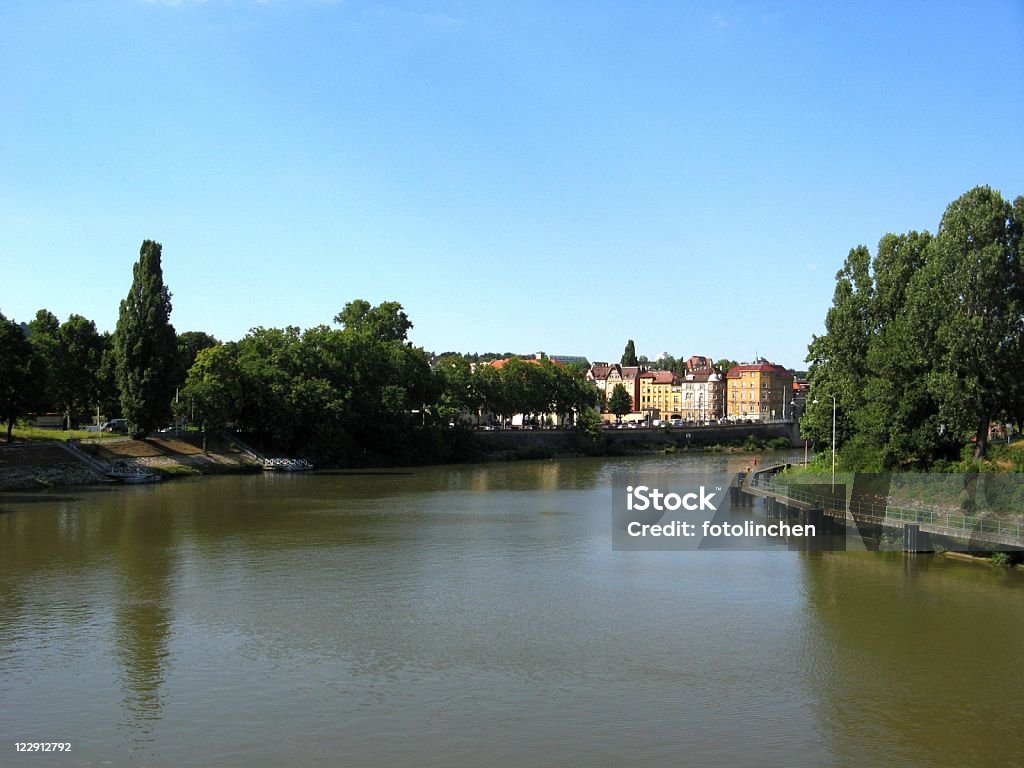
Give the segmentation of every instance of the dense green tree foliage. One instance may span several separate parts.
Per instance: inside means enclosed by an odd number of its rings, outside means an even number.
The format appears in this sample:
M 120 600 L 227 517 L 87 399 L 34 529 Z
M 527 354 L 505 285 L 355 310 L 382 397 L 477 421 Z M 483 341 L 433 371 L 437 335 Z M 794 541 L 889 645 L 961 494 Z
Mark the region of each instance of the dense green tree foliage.
M 170 417 L 172 400 L 179 375 L 179 361 L 175 331 L 170 322 L 171 295 L 163 280 L 161 261 L 162 245 L 147 239 L 141 246 L 139 261 L 134 265 L 132 286 L 127 296 L 121 303 L 115 338 L 118 384 L 120 388 L 122 413 L 128 424 L 130 433 L 136 437 L 142 436 L 163 425 Z
M 740 364 L 738 361 L 726 358 L 723 358 L 718 360 L 715 364 L 716 369 L 724 375 L 728 373 L 733 368 Z
M 90 416 L 101 403 L 106 384 L 102 379 L 102 362 L 104 353 L 110 346 L 109 336 L 98 333 L 94 322 L 80 315 L 72 314 L 65 323 L 60 323 L 52 312 L 42 308 L 28 324 L 29 341 L 33 354 L 30 363 L 30 376 L 34 385 L 29 409 L 36 412 L 64 414 L 64 426 L 70 428 L 76 424 L 88 421 Z
M 623 366 L 636 367 L 639 363 L 636 353 L 634 340 L 629 339 L 625 347 L 624 352 L 619 363 Z
M 629 414 L 632 410 L 632 399 L 624 385 L 620 384 L 616 384 L 613 388 L 611 394 L 608 399 L 608 408 L 611 413 L 615 414 L 619 421 L 623 415 Z
M 60 363 L 57 367 L 57 382 L 56 391 L 62 411 L 67 415 L 67 426 L 89 420 L 87 415 L 97 407 L 103 387 L 99 378 L 105 340 L 97 330 L 94 321 L 73 313 L 60 327 L 58 337 L 61 354 Z
M 179 377 L 179 383 L 184 383 L 186 376 L 194 363 L 200 351 L 216 346 L 219 342 L 214 336 L 202 331 L 187 331 L 177 335 L 177 342 Z
M 459 355 L 449 355 L 438 360 L 433 369 L 433 388 L 437 397 L 433 409 L 441 423 L 456 424 L 465 413 L 478 414 L 483 403 L 478 389 L 475 385 L 472 365 L 466 357 Z
M 179 415 L 187 415 L 196 420 L 203 430 L 205 451 L 207 434 L 211 431 L 218 432 L 236 422 L 241 412 L 242 400 L 242 382 L 234 344 L 210 346 L 199 350 L 182 389 L 178 401 Z
M 30 410 L 33 388 L 33 384 L 30 374 L 30 368 L 32 357 L 32 349 L 19 324 L 0 313 L 0 416 L 7 429 L 7 441 L 10 442 L 14 422 Z
M 523 414 L 526 419 L 544 426 L 562 426 L 571 422 L 582 411 L 596 407 L 598 400 L 598 388 L 585 380 L 585 372 L 576 366 L 562 366 L 550 360 L 525 360 L 512 356 L 499 369 L 488 364 L 478 365 L 472 375 L 470 385 L 475 394 L 477 406 L 480 410 L 496 414 L 503 425 L 516 414 Z M 553 415 L 566 421 L 558 424 L 540 421 Z
M 958 459 L 964 440 L 973 439 L 975 459 L 987 456 L 989 423 L 1000 418 L 1020 421 L 1024 408 L 1024 271 L 1021 260 L 1024 197 L 1011 204 L 989 187 L 977 187 L 948 206 L 936 236 L 916 232 L 882 237 L 874 259 L 863 245 L 852 250 L 838 275 L 833 303 L 825 319 L 826 334 L 814 338 L 809 348 L 811 396 L 800 425 L 805 436 L 824 446 L 831 440 L 833 395 L 837 403 L 837 442 L 848 465 L 857 468 L 880 468 L 912 464 L 926 466 L 940 459 Z
M 96 379 L 97 393 L 97 408 L 100 414 L 112 419 L 120 413 L 120 392 L 117 379 L 117 355 L 114 345 L 114 338 L 112 333 L 104 331 L 101 335 L 101 346 L 102 350 Z
M 425 352 L 407 341 L 406 334 L 412 326 L 399 304 L 388 301 L 374 308 L 362 300 L 348 304 L 335 319 L 343 328 L 321 325 L 302 331 L 295 326 L 282 329 L 253 328 L 240 342 L 215 346 L 199 351 L 182 390 L 183 406 L 211 430 L 231 424 L 281 451 L 311 458 L 321 463 L 372 463 L 415 460 L 413 430 L 427 426 L 426 408 L 434 402 L 437 383 L 430 370 Z M 462 391 L 451 398 L 472 396 Z

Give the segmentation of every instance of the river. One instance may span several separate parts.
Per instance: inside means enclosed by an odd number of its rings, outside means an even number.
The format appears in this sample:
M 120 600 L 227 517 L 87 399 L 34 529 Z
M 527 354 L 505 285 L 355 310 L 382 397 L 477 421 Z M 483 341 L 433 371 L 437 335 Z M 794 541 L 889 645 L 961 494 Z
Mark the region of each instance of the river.
M 1024 726 L 1017 701 L 1024 678 L 1024 573 L 896 553 L 805 553 L 783 549 L 628 552 L 612 549 L 611 488 L 624 474 L 735 472 L 750 458 L 709 455 L 511 463 L 372 473 L 224 476 L 146 486 L 92 488 L 0 496 L 0 762 L 5 766 L 397 766 L 756 766 L 1024 766 Z M 70 753 L 17 752 L 17 743 L 69 743 Z

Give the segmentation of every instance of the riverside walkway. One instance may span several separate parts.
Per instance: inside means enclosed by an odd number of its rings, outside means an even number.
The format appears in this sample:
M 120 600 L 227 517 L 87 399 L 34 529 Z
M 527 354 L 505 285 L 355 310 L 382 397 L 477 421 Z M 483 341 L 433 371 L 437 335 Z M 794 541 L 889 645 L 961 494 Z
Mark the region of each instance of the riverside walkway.
M 849 527 L 867 524 L 901 531 L 905 551 L 924 551 L 921 534 L 929 534 L 967 543 L 971 550 L 1002 549 L 1024 549 L 1024 522 L 1002 520 L 935 509 L 905 507 L 847 495 L 845 485 L 835 485 L 840 493 L 832 494 L 821 490 L 830 483 L 811 485 L 784 482 L 777 475 L 790 465 L 777 464 L 752 471 L 743 478 L 741 489 L 752 496 L 764 498 L 773 511 L 779 511 L 778 507 L 824 515 Z

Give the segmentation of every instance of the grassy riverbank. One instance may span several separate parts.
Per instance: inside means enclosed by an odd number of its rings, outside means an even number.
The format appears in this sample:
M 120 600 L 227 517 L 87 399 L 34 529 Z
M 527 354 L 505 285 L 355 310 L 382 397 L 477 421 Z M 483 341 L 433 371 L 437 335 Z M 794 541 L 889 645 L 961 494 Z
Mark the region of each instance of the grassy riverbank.
M 28 490 L 102 482 L 104 478 L 59 445 L 72 439 L 86 453 L 103 462 L 126 460 L 145 467 L 167 478 L 199 475 L 257 471 L 260 466 L 218 438 L 209 439 L 205 453 L 202 447 L 202 437 L 198 433 L 133 440 L 117 435 L 77 431 L 61 432 L 50 430 L 15 430 L 16 443 L 0 445 L 0 490 Z

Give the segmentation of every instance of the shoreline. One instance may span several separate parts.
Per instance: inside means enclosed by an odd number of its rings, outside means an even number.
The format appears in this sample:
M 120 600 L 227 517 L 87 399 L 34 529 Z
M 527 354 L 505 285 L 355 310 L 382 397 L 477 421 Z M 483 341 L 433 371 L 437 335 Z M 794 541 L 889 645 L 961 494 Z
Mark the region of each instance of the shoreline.
M 736 428 L 691 430 L 645 429 L 603 430 L 599 438 L 590 442 L 574 431 L 516 431 L 473 432 L 461 459 L 443 457 L 416 466 L 581 458 L 612 458 L 637 455 L 700 453 L 752 454 L 782 450 L 790 425 L 767 425 L 737 433 Z M 205 452 L 199 433 L 180 435 L 158 435 L 136 440 L 125 437 L 73 440 L 75 447 L 101 462 L 128 461 L 156 472 L 165 480 L 180 477 L 260 472 L 263 465 L 240 445 L 234 445 L 219 437 L 209 437 Z M 26 491 L 109 482 L 104 476 L 65 449 L 61 440 L 34 439 L 0 445 L 0 491 Z M 387 469 L 408 464 L 370 463 L 364 466 L 319 466 L 323 469 Z
M 210 441 L 210 450 L 204 452 L 199 441 L 176 437 L 151 437 L 143 440 L 119 439 L 105 439 L 101 441 L 76 441 L 76 446 L 94 458 L 106 462 L 125 460 L 154 471 L 165 480 L 180 477 L 256 472 L 261 470 L 260 465 L 220 441 Z M 107 484 L 110 480 L 75 457 L 56 440 L 19 442 L 0 446 L 0 491 L 44 491 L 51 488 Z

